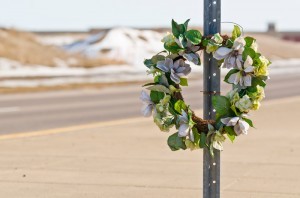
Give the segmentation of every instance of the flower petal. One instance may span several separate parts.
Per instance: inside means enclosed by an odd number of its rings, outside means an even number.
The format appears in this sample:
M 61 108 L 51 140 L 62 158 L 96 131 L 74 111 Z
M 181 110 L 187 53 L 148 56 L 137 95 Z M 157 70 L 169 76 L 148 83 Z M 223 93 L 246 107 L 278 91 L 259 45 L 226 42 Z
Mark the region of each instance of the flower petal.
M 248 131 L 250 126 L 249 125 L 247 122 L 241 119 L 240 119 L 238 123 L 239 126 L 241 130 L 244 134 L 247 134 Z
M 141 93 L 140 97 L 140 101 L 141 100 L 144 102 L 148 103 L 152 103 L 150 96 L 143 90 Z
M 186 137 L 189 133 L 189 131 L 190 129 L 188 124 L 184 124 L 180 125 L 180 126 L 178 130 L 178 136 L 181 137 Z
M 170 76 L 171 80 L 177 84 L 181 83 L 180 82 L 180 77 L 176 74 L 174 70 L 171 70 L 171 75 Z
M 242 77 L 244 86 L 251 86 L 252 82 L 252 78 L 251 75 L 247 75 Z
M 253 62 L 252 58 L 249 56 L 248 55 L 244 63 L 244 68 L 247 68 L 248 66 L 252 66 Z
M 156 67 L 165 72 L 169 72 L 170 68 L 169 68 L 165 65 L 165 61 L 159 61 L 158 60 L 157 65 Z
M 221 119 L 221 122 L 227 126 L 232 126 L 236 125 L 236 124 L 240 118 L 238 117 L 229 117 Z
M 216 141 L 212 141 L 214 142 L 212 143 L 214 148 L 221 151 L 223 150 L 223 146 L 221 142 Z
M 249 66 L 245 67 L 244 71 L 248 73 L 249 73 L 254 71 L 254 67 L 252 66 Z
M 152 115 L 153 105 L 149 104 L 144 106 L 143 106 L 141 110 L 141 114 L 142 113 L 144 117 L 148 117 Z
M 195 141 L 194 138 L 193 130 L 192 132 L 190 129 L 189 134 L 189 138 L 193 143 Z
M 240 136 L 238 135 L 242 134 L 242 129 L 241 131 L 240 126 L 241 125 L 237 124 L 234 126 L 234 130 L 237 136 Z
M 239 83 L 241 76 L 240 77 L 240 72 L 236 72 L 238 73 L 234 73 L 228 78 L 228 82 L 236 85 Z
M 225 47 L 221 47 L 217 49 L 213 55 L 214 58 L 218 60 L 220 60 L 226 58 L 232 51 L 233 50 Z

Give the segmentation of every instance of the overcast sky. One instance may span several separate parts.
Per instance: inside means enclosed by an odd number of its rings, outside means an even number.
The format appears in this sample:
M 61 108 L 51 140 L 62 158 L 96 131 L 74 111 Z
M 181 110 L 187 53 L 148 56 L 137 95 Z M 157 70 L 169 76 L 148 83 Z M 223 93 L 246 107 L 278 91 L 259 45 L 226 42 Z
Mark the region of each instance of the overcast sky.
M 176 21 L 182 22 L 186 19 L 191 18 L 191 25 L 202 25 L 203 15 L 203 0 L 0 0 L 0 26 L 12 27 L 30 30 L 86 30 L 93 27 L 106 27 L 123 26 L 142 27 L 165 26 L 170 26 L 170 21 L 173 17 Z M 265 31 L 268 22 L 275 22 L 279 30 L 300 30 L 300 25 L 299 21 L 300 17 L 300 0 L 222 0 L 222 21 L 233 21 L 243 26 L 246 31 Z

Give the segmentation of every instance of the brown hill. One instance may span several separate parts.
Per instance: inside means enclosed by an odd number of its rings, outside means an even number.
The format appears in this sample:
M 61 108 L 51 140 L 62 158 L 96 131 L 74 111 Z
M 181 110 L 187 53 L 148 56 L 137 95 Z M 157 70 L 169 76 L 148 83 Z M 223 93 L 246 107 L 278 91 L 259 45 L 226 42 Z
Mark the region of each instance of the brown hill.
M 57 47 L 53 46 L 48 46 L 41 44 L 43 43 L 38 42 L 34 34 L 13 29 L 0 29 L 0 57 L 18 61 L 23 64 L 38 65 L 55 66 L 62 63 L 72 66 L 76 66 L 91 67 L 112 64 L 116 64 L 121 63 L 112 60 L 99 58 L 94 59 L 90 59 L 83 56 L 79 54 L 68 54 L 63 50 Z

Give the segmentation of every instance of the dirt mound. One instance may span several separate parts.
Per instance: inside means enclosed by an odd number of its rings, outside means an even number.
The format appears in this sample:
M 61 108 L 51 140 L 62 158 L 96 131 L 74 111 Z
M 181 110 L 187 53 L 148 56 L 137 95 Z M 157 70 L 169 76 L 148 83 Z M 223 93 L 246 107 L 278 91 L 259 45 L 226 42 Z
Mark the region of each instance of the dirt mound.
M 38 41 L 34 34 L 13 29 L 0 29 L 0 57 L 1 57 L 17 61 L 23 64 L 30 65 L 38 65 L 53 66 L 64 65 L 73 66 L 92 67 L 105 65 L 116 64 L 120 64 L 120 61 L 115 61 L 105 58 L 88 58 L 83 56 L 79 54 L 70 54 L 66 52 L 58 47 L 45 45 Z

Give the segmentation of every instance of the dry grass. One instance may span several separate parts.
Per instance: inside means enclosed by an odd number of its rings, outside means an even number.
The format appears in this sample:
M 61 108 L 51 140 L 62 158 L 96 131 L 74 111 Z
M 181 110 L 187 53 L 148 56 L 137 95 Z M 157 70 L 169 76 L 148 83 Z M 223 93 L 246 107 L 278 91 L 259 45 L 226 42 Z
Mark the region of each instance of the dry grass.
M 2 57 L 13 60 L 18 61 L 23 64 L 38 65 L 54 66 L 58 65 L 57 60 L 63 61 L 68 63 L 72 66 L 91 67 L 113 64 L 119 64 L 123 62 L 106 59 L 99 58 L 95 59 L 89 59 L 82 56 L 78 54 L 69 54 L 64 51 L 63 50 L 53 46 L 48 46 L 44 45 L 37 41 L 34 34 L 33 34 L 12 29 L 0 29 L 0 57 Z
M 264 55 L 272 60 L 279 59 L 300 58 L 300 43 L 283 40 L 279 38 L 269 35 L 257 34 L 253 34 L 255 35 L 250 35 L 257 39 L 257 42 L 259 46 L 259 51 Z

